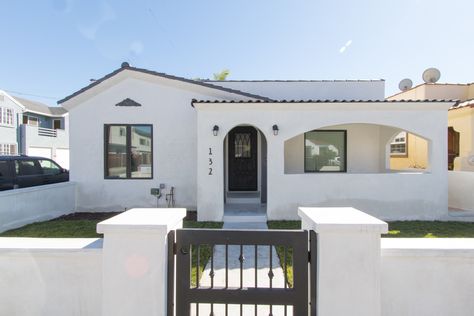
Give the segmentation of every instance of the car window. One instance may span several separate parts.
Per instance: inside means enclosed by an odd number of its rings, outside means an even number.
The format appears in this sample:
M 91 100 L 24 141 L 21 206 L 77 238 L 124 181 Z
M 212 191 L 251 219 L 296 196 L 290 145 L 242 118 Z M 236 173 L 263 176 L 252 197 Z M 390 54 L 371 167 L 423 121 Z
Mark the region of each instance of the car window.
M 18 176 L 22 176 L 37 175 L 42 174 L 42 171 L 38 163 L 33 160 L 17 160 L 16 163 L 15 170 L 16 168 L 16 173 Z
M 59 174 L 61 171 L 61 167 L 54 162 L 50 160 L 39 160 L 39 163 L 41 167 L 43 170 L 43 174 Z
M 7 177 L 12 175 L 10 173 L 8 161 L 0 161 L 0 178 L 2 178 Z

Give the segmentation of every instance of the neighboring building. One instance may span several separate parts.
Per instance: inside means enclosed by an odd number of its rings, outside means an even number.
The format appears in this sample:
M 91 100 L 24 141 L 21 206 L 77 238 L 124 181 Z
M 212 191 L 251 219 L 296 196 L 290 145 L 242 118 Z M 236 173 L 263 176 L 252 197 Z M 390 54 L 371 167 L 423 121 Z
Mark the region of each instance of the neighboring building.
M 447 110 L 455 103 L 448 101 L 384 101 L 384 80 L 340 81 L 197 81 L 133 67 L 124 62 L 122 67 L 58 102 L 70 112 L 71 180 L 78 184 L 77 210 L 121 210 L 132 207 L 153 207 L 158 202 L 149 190 L 164 184 L 163 196 L 174 186 L 176 206 L 197 209 L 199 220 L 221 221 L 230 209 L 253 215 L 263 210 L 268 219 L 297 219 L 297 206 L 352 206 L 386 219 L 438 218 L 447 213 L 447 137 L 446 132 Z M 400 172 L 390 169 L 390 152 L 392 140 L 402 132 L 414 133 L 430 141 L 427 169 L 417 169 L 412 172 Z M 159 205 L 166 205 L 163 197 Z
M 448 112 L 448 124 L 447 128 L 448 138 L 448 161 L 447 165 L 449 170 L 464 171 L 474 171 L 474 83 L 462 84 L 452 84 L 424 83 L 402 92 L 396 94 L 387 98 L 387 100 L 397 100 L 410 99 L 415 100 L 438 99 L 460 100 L 450 108 Z M 427 141 L 417 135 L 411 134 L 407 134 L 408 150 L 404 157 L 392 158 L 392 164 L 398 169 L 410 168 L 415 162 L 419 165 L 426 165 L 426 158 L 428 155 L 428 150 Z
M 50 158 L 56 161 L 64 168 L 69 169 L 69 152 L 68 115 L 66 110 L 61 107 L 49 107 L 41 103 L 18 97 L 14 97 L 0 90 L 0 154 L 7 155 L 23 154 L 31 156 L 38 156 Z
M 13 155 L 18 154 L 19 150 L 18 132 L 18 128 L 21 123 L 21 114 L 25 108 L 21 104 L 9 95 L 4 92 L 0 90 L 0 155 Z

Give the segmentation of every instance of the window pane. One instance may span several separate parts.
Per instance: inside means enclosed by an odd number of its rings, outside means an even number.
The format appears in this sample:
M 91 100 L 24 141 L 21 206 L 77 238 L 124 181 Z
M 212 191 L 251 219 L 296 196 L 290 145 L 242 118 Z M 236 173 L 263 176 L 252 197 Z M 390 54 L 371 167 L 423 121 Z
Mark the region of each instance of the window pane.
M 35 175 L 42 174 L 42 170 L 38 167 L 40 166 L 32 160 L 18 160 L 20 161 L 16 161 L 16 171 L 17 175 L 22 176 Z
M 60 167 L 56 164 L 53 162 L 49 160 L 39 160 L 39 163 L 43 170 L 43 174 L 59 174 L 61 171 Z
M 333 172 L 344 171 L 346 170 L 345 153 L 345 131 L 331 131 L 314 131 L 305 133 L 305 171 L 308 172 L 320 171 L 325 172 Z
M 38 118 L 34 117 L 29 117 L 28 122 L 29 125 L 34 126 L 38 126 Z
M 251 137 L 250 133 L 236 133 L 235 136 L 234 144 L 235 148 L 235 158 L 251 158 Z
M 131 178 L 152 178 L 152 152 L 151 148 L 152 140 L 152 131 L 151 126 L 131 126 Z
M 11 176 L 9 169 L 8 161 L 0 161 L 0 178 L 9 177 Z
M 125 126 L 108 126 L 108 139 L 106 139 L 107 145 L 107 154 L 106 152 L 107 166 L 106 175 L 109 177 L 127 178 L 126 169 L 127 163 L 126 140 L 126 133 L 120 131 L 126 129 Z
M 407 141 L 407 133 L 404 131 L 396 135 L 393 141 L 390 146 L 390 152 L 392 156 L 397 156 L 406 155 L 407 153 L 407 145 L 406 147 Z

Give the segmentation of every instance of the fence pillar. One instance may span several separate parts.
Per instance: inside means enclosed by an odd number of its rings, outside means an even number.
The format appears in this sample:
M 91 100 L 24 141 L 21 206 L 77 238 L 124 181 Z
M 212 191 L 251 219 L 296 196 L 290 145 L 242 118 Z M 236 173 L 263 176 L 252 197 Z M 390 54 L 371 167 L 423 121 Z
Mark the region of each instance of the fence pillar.
M 167 263 L 167 233 L 171 230 L 182 226 L 182 221 L 186 214 L 186 209 L 132 209 L 121 214 L 99 223 L 97 227 L 97 231 L 104 234 L 103 256 L 102 311 L 102 316 L 131 316 L 166 315 Z
M 387 232 L 389 226 L 385 222 L 353 208 L 347 207 L 320 207 L 310 208 L 302 207 L 297 211 L 302 220 L 303 229 L 313 230 L 318 234 L 317 251 L 317 267 L 311 267 L 317 270 L 317 307 L 318 315 L 344 316 L 349 315 L 380 316 L 381 312 L 380 281 L 381 248 L 380 243 L 380 235 Z

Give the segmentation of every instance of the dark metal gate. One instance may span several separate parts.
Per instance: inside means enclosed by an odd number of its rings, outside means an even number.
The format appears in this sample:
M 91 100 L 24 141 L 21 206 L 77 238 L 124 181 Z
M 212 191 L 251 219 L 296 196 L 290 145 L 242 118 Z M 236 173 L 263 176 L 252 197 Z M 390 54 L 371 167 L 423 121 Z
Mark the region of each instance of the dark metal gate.
M 171 232 L 168 237 L 169 248 L 168 267 L 168 316 L 177 315 L 182 316 L 197 315 L 308 315 L 316 316 L 316 233 L 302 230 L 250 230 L 243 231 L 234 230 L 179 229 Z M 176 298 L 174 298 L 174 284 L 176 284 Z M 201 271 L 205 264 L 205 270 Z

